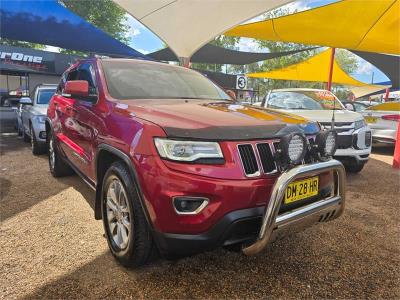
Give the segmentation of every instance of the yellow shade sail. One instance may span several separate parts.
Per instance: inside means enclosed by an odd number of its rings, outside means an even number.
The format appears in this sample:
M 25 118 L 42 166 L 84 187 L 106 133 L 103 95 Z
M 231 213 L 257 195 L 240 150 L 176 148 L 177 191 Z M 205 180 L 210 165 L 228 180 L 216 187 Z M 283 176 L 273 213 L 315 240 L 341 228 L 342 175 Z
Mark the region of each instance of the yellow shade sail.
M 385 90 L 385 89 L 390 87 L 391 86 L 375 85 L 368 85 L 360 87 L 355 87 L 351 89 L 351 91 L 353 94 L 355 99 L 371 94 L 377 92 Z
M 275 41 L 293 42 L 305 44 L 326 46 L 371 52 L 400 54 L 400 0 L 344 0 L 317 8 L 285 16 L 254 23 L 240 25 L 226 32 L 225 35 Z
M 304 61 L 281 69 L 273 70 L 268 72 L 252 73 L 247 74 L 248 77 L 259 78 L 279 79 L 284 80 L 308 81 L 315 82 L 328 82 L 331 52 L 330 50 L 326 50 Z M 353 86 L 365 86 L 366 84 L 353 78 L 343 71 L 334 59 L 332 82 L 334 83 Z

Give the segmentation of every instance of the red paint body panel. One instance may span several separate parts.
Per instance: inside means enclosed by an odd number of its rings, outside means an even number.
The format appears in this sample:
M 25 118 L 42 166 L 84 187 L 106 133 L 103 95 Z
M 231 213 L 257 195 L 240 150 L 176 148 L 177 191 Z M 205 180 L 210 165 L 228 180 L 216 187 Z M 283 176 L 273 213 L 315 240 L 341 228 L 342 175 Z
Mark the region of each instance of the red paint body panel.
M 100 62 L 95 59 L 80 62 L 68 70 L 73 70 L 81 64 L 91 64 L 94 69 L 98 101 L 94 103 L 80 99 L 71 99 L 59 93 L 53 96 L 48 109 L 48 116 L 51 122 L 52 129 L 66 158 L 89 179 L 96 183 L 96 158 L 100 144 L 107 144 L 128 155 L 137 174 L 147 211 L 155 230 L 167 233 L 197 234 L 207 231 L 225 215 L 232 211 L 266 205 L 269 199 L 271 188 L 276 179 L 276 175 L 262 175 L 257 178 L 245 178 L 236 146 L 244 141 L 221 141 L 220 145 L 226 162 L 221 165 L 189 164 L 162 160 L 158 154 L 154 142 L 154 137 L 166 137 L 165 126 L 171 126 L 185 128 L 209 128 L 220 125 L 249 126 L 271 124 L 285 127 L 289 124 L 308 124 L 303 118 L 271 111 L 228 104 L 215 104 L 204 101 L 195 101 L 187 103 L 183 100 L 142 100 L 120 101 L 114 99 L 108 94 Z M 172 197 L 181 195 L 198 196 L 210 198 L 210 204 L 198 215 L 183 216 L 176 213 L 172 205 Z M 333 180 L 330 173 L 320 175 L 320 187 L 329 186 Z

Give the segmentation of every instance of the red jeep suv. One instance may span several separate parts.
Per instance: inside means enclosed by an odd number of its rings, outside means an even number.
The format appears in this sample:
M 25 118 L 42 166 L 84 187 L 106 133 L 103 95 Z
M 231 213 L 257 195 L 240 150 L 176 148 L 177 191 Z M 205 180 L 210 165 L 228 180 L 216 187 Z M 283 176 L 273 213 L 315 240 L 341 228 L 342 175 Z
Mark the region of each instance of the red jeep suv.
M 247 256 L 258 253 L 272 240 L 316 223 L 329 221 L 342 214 L 345 198 L 345 175 L 342 164 L 330 158 L 336 147 L 336 132 L 321 130 L 319 124 L 296 116 L 269 109 L 240 104 L 231 99 L 224 91 L 201 74 L 189 69 L 155 62 L 126 59 L 94 59 L 80 61 L 68 69 L 63 75 L 56 93 L 51 99 L 46 123 L 50 171 L 56 178 L 76 171 L 96 192 L 95 219 L 102 219 L 110 251 L 124 266 L 138 266 L 147 262 L 153 251 L 168 256 L 189 255 L 221 246 L 240 247 Z

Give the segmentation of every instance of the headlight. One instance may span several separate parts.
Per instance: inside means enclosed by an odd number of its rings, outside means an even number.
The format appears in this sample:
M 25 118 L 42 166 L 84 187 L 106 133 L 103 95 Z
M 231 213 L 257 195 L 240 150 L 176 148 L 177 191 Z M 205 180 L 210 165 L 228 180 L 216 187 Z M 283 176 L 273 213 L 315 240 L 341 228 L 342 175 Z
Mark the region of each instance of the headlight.
M 365 126 L 367 126 L 365 119 L 360 119 L 362 120 L 355 121 L 354 127 L 355 127 L 354 129 L 356 130 L 361 128 Z
M 39 123 L 40 123 L 44 124 L 46 120 L 46 116 L 37 116 L 36 119 L 38 122 Z
M 318 148 L 318 152 L 324 157 L 329 156 L 333 156 L 336 150 L 337 146 L 337 134 L 335 131 L 329 130 L 326 130 L 319 132 L 316 138 L 316 144 Z
M 185 141 L 173 140 L 161 138 L 155 138 L 154 141 L 159 154 L 162 158 L 166 158 L 171 160 L 180 161 L 191 162 L 195 161 L 199 159 L 223 159 L 223 155 L 218 143 L 214 142 Z
M 302 135 L 297 133 L 293 133 L 285 136 L 281 138 L 280 145 L 283 157 L 290 164 L 297 164 L 301 163 L 304 158 L 307 149 L 306 144 L 307 146 L 306 138 Z

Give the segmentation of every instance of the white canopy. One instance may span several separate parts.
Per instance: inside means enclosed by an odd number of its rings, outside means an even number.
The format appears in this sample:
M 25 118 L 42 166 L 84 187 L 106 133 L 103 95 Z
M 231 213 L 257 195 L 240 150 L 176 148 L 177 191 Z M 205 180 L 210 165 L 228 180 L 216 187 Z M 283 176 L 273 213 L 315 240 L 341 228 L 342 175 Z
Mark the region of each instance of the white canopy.
M 215 37 L 223 33 L 233 27 L 262 13 L 293 1 L 294 0 L 186 0 L 112 0 L 135 18 L 152 31 L 168 45 L 179 58 L 189 58 L 201 47 Z

